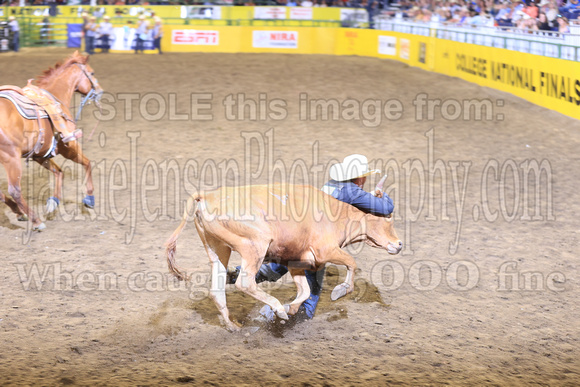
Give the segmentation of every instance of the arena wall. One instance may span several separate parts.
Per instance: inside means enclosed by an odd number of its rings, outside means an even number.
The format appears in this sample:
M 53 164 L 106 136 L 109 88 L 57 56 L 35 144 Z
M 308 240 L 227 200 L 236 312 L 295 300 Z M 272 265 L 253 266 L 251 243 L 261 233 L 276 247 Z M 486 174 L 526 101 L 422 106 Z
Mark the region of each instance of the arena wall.
M 392 59 L 420 68 L 463 79 L 477 84 L 511 93 L 539 105 L 580 120 L 580 63 L 491 47 L 455 42 L 434 37 L 365 29 L 329 28 L 248 27 L 210 27 L 166 26 L 166 32 L 162 43 L 165 50 L 174 52 L 281 53 L 341 55 L 353 55 Z
M 298 7 L 214 7 L 216 13 L 214 23 L 219 25 L 198 26 L 188 25 L 173 25 L 184 23 L 167 23 L 164 28 L 163 49 L 168 52 L 281 53 L 339 55 L 353 55 L 393 59 L 424 69 L 463 79 L 478 84 L 514 94 L 531 102 L 580 120 L 580 62 L 552 58 L 509 50 L 440 39 L 433 36 L 425 36 L 367 29 L 320 27 L 294 27 L 224 26 L 226 22 L 234 20 L 247 20 L 277 14 L 276 18 L 288 19 L 302 16 L 290 14 Z M 126 7 L 122 6 L 97 7 L 106 14 L 121 14 L 125 17 L 135 17 L 142 13 L 149 16 L 155 14 L 164 18 L 189 18 L 194 13 L 200 11 L 201 7 L 168 6 Z M 315 8 L 303 19 L 340 21 L 346 17 L 346 13 L 359 11 L 336 8 Z M 68 23 L 80 21 L 79 14 L 93 9 L 77 6 L 61 6 L 54 22 Z M 48 7 L 10 7 L 1 9 L 0 16 L 13 15 L 38 17 L 48 14 Z M 124 19 L 113 19 L 114 26 L 121 27 Z

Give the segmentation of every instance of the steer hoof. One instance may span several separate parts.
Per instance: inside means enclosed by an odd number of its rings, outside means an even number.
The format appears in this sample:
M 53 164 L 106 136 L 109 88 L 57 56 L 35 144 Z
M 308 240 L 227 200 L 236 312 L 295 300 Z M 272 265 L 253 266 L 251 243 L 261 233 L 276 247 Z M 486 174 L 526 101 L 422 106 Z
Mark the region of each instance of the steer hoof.
M 238 332 L 242 329 L 240 327 L 231 321 L 225 321 L 226 329 L 231 332 Z
M 86 207 L 90 209 L 94 209 L 95 204 L 95 200 L 93 195 L 87 195 L 82 201 L 85 206 Z
M 284 308 L 287 314 L 292 316 L 299 312 L 298 311 L 300 306 L 300 304 L 283 304 Z
M 331 294 L 331 300 L 334 301 L 344 296 L 352 291 L 351 287 L 347 284 L 345 283 L 341 283 L 334 288 Z
M 276 314 L 280 319 L 287 320 L 289 319 L 288 314 L 283 310 L 281 310 L 276 311 Z
M 17 220 L 20 221 L 28 221 L 29 218 L 28 217 L 26 214 L 21 214 L 17 216 Z
M 46 225 L 43 223 L 39 223 L 41 224 L 36 225 L 35 224 L 32 228 L 33 231 L 41 231 L 45 229 L 46 229 Z

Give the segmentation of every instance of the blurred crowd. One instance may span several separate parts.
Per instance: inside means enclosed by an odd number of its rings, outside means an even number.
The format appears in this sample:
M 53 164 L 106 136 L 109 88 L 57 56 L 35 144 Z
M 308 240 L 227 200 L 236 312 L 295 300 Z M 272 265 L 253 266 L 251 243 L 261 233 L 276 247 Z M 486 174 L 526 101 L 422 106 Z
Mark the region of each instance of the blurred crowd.
M 496 3 L 492 0 L 447 0 L 439 1 L 419 0 L 415 1 L 407 0 L 401 0 L 396 9 L 385 12 L 394 15 L 398 14 L 404 18 L 416 21 L 448 23 L 458 25 L 472 25 L 514 27 L 525 29 L 543 31 L 557 31 L 561 33 L 570 33 L 570 19 L 577 19 L 580 14 L 580 0 L 543 0 L 536 2 L 529 0 L 527 3 L 521 0 L 500 0 Z
M 392 0 L 93 0 L 98 5 L 212 5 L 243 5 L 252 6 L 256 5 L 318 7 L 347 7 L 366 8 L 372 18 L 378 15 L 386 15 L 421 22 L 437 22 L 458 25 L 473 25 L 514 27 L 524 29 L 543 31 L 556 31 L 562 33 L 570 32 L 569 23 L 580 16 L 580 0 Z M 68 4 L 91 5 L 91 0 L 0 0 L 0 5 L 61 5 Z

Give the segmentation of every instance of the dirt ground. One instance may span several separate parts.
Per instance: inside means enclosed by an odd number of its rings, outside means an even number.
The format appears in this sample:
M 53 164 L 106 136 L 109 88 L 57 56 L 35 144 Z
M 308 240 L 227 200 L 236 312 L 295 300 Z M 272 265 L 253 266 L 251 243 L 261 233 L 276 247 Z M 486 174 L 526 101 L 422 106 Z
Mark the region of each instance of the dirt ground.
M 57 215 L 46 220 L 47 230 L 31 234 L 4 205 L 0 210 L 0 385 L 203 385 L 539 385 L 574 386 L 580 383 L 579 235 L 580 223 L 578 152 L 580 144 L 580 123 L 510 95 L 391 61 L 366 58 L 288 55 L 170 54 L 161 55 L 95 55 L 90 62 L 106 94 L 101 122 L 91 137 L 96 109 L 89 105 L 79 123 L 85 132 L 83 148 L 94 163 L 96 209 L 87 211 L 80 206 L 84 191 L 80 169 L 58 157 L 66 172 L 65 197 Z M 232 316 L 244 327 L 239 334 L 226 332 L 208 295 L 209 262 L 192 223 L 185 229 L 178 244 L 178 263 L 194 276 L 191 283 L 179 283 L 167 275 L 163 244 L 179 223 L 184 199 L 194 189 L 241 182 L 266 183 L 271 177 L 320 186 L 326 181 L 328 164 L 351 153 L 364 153 L 373 165 L 389 172 L 388 191 L 395 201 L 395 226 L 406 247 L 398 256 L 360 245 L 350 249 L 359 264 L 354 293 L 332 303 L 329 292 L 346 272 L 333 266 L 327 272 L 323 297 L 313 321 L 265 324 L 255 320 L 262 304 L 230 287 L 227 296 Z M 31 50 L 0 55 L 0 84 L 21 85 L 70 53 L 67 49 Z M 23 176 L 24 192 L 42 217 L 51 181 L 47 172 L 30 163 Z M 309 100 L 336 100 L 340 106 L 338 118 L 306 113 Z M 277 283 L 260 285 L 284 302 L 291 300 L 296 288 L 285 277 Z M 436 106 L 432 116 L 417 107 L 423 98 L 445 107 L 445 114 Z M 0 190 L 7 191 L 6 174 L 0 171 Z M 384 110 L 379 119 L 369 107 L 377 104 Z M 528 168 L 535 165 L 542 172 L 539 181 Z M 489 111 L 478 117 L 478 106 L 487 105 Z M 239 256 L 233 255 L 229 266 L 239 263 Z M 465 101 L 480 103 L 470 110 Z M 374 175 L 367 189 L 379 179 Z

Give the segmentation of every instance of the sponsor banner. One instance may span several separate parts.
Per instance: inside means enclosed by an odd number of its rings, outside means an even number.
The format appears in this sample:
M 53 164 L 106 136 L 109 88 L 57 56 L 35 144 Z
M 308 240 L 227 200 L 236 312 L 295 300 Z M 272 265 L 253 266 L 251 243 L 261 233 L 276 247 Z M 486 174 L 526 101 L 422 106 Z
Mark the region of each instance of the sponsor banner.
M 361 8 L 356 9 L 346 8 L 340 8 L 340 20 L 344 22 L 341 24 L 353 27 L 360 27 L 369 21 L 368 17 L 368 13 L 365 9 Z
M 29 6 L 24 7 L 14 6 L 11 7 L 1 7 L 3 13 L 4 8 L 6 9 L 6 14 L 2 13 L 1 17 L 2 16 L 13 16 L 20 17 L 18 16 L 38 17 L 42 17 L 49 16 L 49 7 L 45 6 L 37 6 L 33 7 Z
M 218 6 L 181 6 L 181 18 L 200 19 L 221 19 L 222 15 L 221 10 L 222 8 Z
M 102 5 L 98 6 L 80 5 L 81 0 L 75 5 L 69 0 L 69 5 L 58 5 L 58 17 L 80 17 L 82 11 L 100 18 L 105 15 L 112 17 L 130 17 L 135 18 L 142 14 L 148 17 L 157 16 L 164 18 L 184 18 L 188 15 L 192 18 L 198 18 L 202 17 L 212 19 L 224 18 L 222 19 L 246 20 L 255 18 L 255 14 L 262 15 L 261 19 L 287 19 L 292 12 L 294 19 L 305 19 L 308 14 L 313 13 L 309 19 L 316 20 L 325 20 L 340 21 L 341 9 L 337 7 L 269 7 L 231 6 L 234 0 L 221 0 L 222 7 L 209 5 L 193 6 L 158 5 L 133 6 L 117 5 Z M 49 6 L 6 7 L 0 6 L 0 17 L 5 17 L 11 15 L 19 16 L 40 17 L 49 16 Z M 360 8 L 355 12 L 351 9 L 347 9 L 342 15 L 353 14 L 365 24 L 368 20 L 366 10 Z M 212 17 L 208 17 L 210 11 Z
M 287 7 L 254 7 L 254 19 L 286 19 L 286 11 Z
M 298 48 L 298 31 L 274 31 L 254 30 L 253 33 L 253 41 L 252 43 L 254 48 L 287 48 L 294 49 Z
M 427 63 L 426 62 L 426 44 L 423 42 L 419 42 L 419 54 L 418 61 L 423 64 Z
M 113 34 L 109 38 L 110 49 L 116 51 L 131 51 L 135 49 L 136 43 L 136 29 L 126 26 L 124 27 L 117 27 L 113 28 Z M 144 50 L 154 50 L 154 44 L 151 31 L 149 31 L 143 45 Z M 103 48 L 103 43 L 100 37 L 97 37 L 95 41 L 95 48 Z
M 70 17 L 81 17 L 82 13 L 85 12 L 99 18 L 106 15 L 110 16 L 111 18 L 118 17 L 138 17 L 143 14 L 147 17 L 151 17 L 154 15 L 161 17 L 178 17 L 178 10 L 174 7 L 166 7 L 169 9 L 162 9 L 165 7 L 159 6 L 149 6 L 145 7 L 141 6 L 98 6 L 94 7 L 88 6 L 58 6 L 58 12 L 59 16 Z
M 410 49 L 411 43 L 409 39 L 400 38 L 400 43 L 400 54 L 399 54 L 402 59 L 409 60 L 410 58 Z
M 313 8 L 309 7 L 291 7 L 290 10 L 290 19 L 299 20 L 312 20 L 313 18 Z
M 144 14 L 147 17 L 158 16 L 162 18 L 179 18 L 181 14 L 181 7 L 175 6 L 132 6 L 116 5 L 96 6 L 92 7 L 88 5 L 60 5 L 56 8 L 58 13 L 57 17 L 81 17 L 81 13 L 85 12 L 99 18 L 107 14 L 112 18 L 116 16 L 121 17 L 137 17 Z M 26 7 L 0 7 L 3 12 L 5 9 L 8 15 L 34 17 L 42 17 L 49 16 L 49 6 L 28 6 Z
M 181 45 L 219 45 L 219 31 L 205 30 L 196 30 L 186 29 L 184 30 L 172 30 L 171 41 L 172 44 Z
M 378 53 L 382 55 L 386 55 L 395 56 L 396 54 L 396 48 L 397 38 L 392 36 L 389 36 L 379 35 L 378 46 Z
M 451 76 L 457 77 L 484 86 L 508 92 L 544 107 L 555 110 L 580 120 L 580 63 L 572 61 L 553 58 L 491 47 L 479 46 L 443 40 L 437 40 L 435 51 L 435 71 Z
M 70 48 L 80 48 L 81 46 L 82 34 L 82 27 L 83 25 L 79 23 L 80 24 L 68 24 L 67 27 L 67 47 Z

